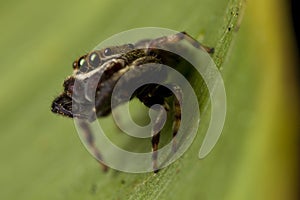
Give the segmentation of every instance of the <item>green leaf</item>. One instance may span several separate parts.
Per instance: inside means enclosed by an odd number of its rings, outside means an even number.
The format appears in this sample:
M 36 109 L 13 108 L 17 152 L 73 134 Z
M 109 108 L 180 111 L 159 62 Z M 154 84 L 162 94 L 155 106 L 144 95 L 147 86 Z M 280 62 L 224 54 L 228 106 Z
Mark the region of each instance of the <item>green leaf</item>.
M 283 1 L 265 1 L 253 0 L 245 10 L 246 1 L 238 0 L 142 1 L 107 1 L 46 1 L 29 0 L 20 2 L 10 1 L 1 3 L 0 13 L 1 36 L 0 41 L 1 49 L 0 100 L 1 116 L 0 154 L 1 158 L 0 173 L 1 199 L 153 199 L 294 199 L 297 192 L 295 175 L 297 168 L 296 139 L 298 119 L 298 97 L 295 93 L 295 78 L 292 73 L 295 55 L 284 50 L 293 49 L 290 32 L 281 30 L 289 30 L 286 5 Z M 72 71 L 72 61 L 89 50 L 111 35 L 128 29 L 149 26 L 162 27 L 187 32 L 201 42 L 216 49 L 213 59 L 223 75 L 227 94 L 228 112 L 222 136 L 210 155 L 202 160 L 198 160 L 198 153 L 210 118 L 209 109 L 203 114 L 197 137 L 190 148 L 180 159 L 158 173 L 131 174 L 112 170 L 107 173 L 102 172 L 80 142 L 72 121 L 52 114 L 50 110 L 51 101 L 62 89 L 61 83 Z M 209 107 L 208 94 L 204 91 L 201 81 L 192 76 L 191 80 L 200 101 L 201 108 Z M 110 125 L 106 128 L 111 132 L 113 140 L 118 144 L 133 144 L 122 136 L 114 126 Z M 150 148 L 150 141 L 140 147 Z M 111 124 L 111 118 L 102 121 Z M 246 13 L 243 20 L 244 9 Z

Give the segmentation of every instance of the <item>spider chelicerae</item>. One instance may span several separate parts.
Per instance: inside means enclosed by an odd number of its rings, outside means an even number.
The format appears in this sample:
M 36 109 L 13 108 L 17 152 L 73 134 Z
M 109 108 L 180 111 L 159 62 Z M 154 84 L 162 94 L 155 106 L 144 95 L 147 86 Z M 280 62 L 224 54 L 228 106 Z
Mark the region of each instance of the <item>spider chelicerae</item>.
M 172 45 L 184 40 L 196 48 L 204 50 L 209 53 L 213 53 L 215 49 L 204 46 L 185 32 L 181 32 L 176 34 L 161 37 L 154 39 L 147 39 L 139 41 L 133 44 L 127 44 L 109 47 L 102 49 L 93 51 L 80 57 L 80 58 L 73 62 L 73 67 L 74 71 L 72 76 L 67 77 L 63 84 L 64 90 L 53 102 L 51 108 L 52 112 L 72 118 L 77 118 L 80 126 L 85 135 L 86 142 L 98 160 L 103 161 L 100 151 L 97 149 L 92 132 L 88 123 L 97 119 L 94 117 L 90 117 L 84 113 L 81 113 L 81 107 L 74 111 L 74 105 L 72 108 L 72 101 L 77 100 L 73 98 L 75 81 L 81 79 L 87 78 L 91 79 L 96 76 L 95 81 L 92 81 L 88 88 L 95 91 L 94 101 L 93 105 L 88 107 L 91 112 L 95 113 L 97 117 L 101 117 L 109 115 L 112 109 L 111 104 L 112 93 L 116 84 L 124 74 L 130 71 L 133 72 L 125 81 L 136 81 L 145 75 L 150 73 L 154 70 L 146 67 L 145 64 L 161 64 L 176 68 L 180 59 L 179 55 L 160 49 L 159 47 Z M 174 100 L 173 111 L 174 109 L 174 119 L 172 128 L 173 136 L 173 150 L 176 151 L 176 142 L 175 137 L 180 126 L 181 118 L 180 99 L 181 90 L 175 85 L 169 85 L 174 90 L 171 90 L 162 85 L 153 83 L 144 85 L 138 88 L 134 93 L 130 99 L 137 97 L 145 106 L 150 107 L 156 104 L 162 105 L 165 110 L 169 112 L 169 106 L 166 99 L 173 95 L 172 91 L 175 91 L 178 95 Z M 163 112 L 159 112 L 153 128 L 152 141 L 152 160 L 154 173 L 158 171 L 157 156 L 158 146 L 161 132 L 156 130 L 160 123 Z M 167 74 L 160 72 L 162 81 L 167 78 Z M 100 162 L 105 171 L 108 167 Z M 101 77 L 99 81 L 99 72 L 101 72 Z M 121 99 L 119 104 L 124 103 Z

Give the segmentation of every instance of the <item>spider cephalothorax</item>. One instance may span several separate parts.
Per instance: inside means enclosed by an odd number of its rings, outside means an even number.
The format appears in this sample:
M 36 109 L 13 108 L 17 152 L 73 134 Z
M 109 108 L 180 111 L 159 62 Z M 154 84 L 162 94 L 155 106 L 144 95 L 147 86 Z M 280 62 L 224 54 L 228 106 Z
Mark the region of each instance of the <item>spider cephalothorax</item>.
M 100 50 L 96 50 L 82 56 L 73 63 L 74 74 L 68 77 L 64 82 L 64 92 L 56 98 L 52 104 L 52 112 L 72 118 L 75 117 L 80 119 L 80 125 L 85 131 L 88 144 L 94 152 L 98 160 L 102 160 L 101 155 L 96 147 L 90 130 L 88 125 L 88 121 L 92 121 L 96 118 L 89 118 L 86 113 L 81 113 L 81 108 L 72 106 L 72 101 L 86 101 L 90 112 L 95 113 L 98 118 L 110 114 L 111 110 L 114 109 L 111 105 L 112 92 L 116 84 L 124 74 L 130 71 L 131 76 L 125 77 L 127 82 L 131 81 L 135 82 L 152 73 L 160 74 L 160 82 L 167 78 L 167 74 L 162 71 L 159 67 L 145 67 L 142 65 L 149 64 L 154 64 L 157 66 L 160 64 L 175 67 L 181 58 L 177 55 L 159 48 L 161 46 L 175 44 L 182 40 L 186 40 L 196 48 L 203 49 L 209 53 L 213 53 L 213 49 L 203 46 L 183 31 L 182 33 L 162 37 L 155 39 L 143 40 L 133 44 L 128 44 L 106 48 Z M 168 112 L 169 106 L 165 99 L 173 95 L 170 89 L 155 83 L 141 86 L 136 90 L 131 98 L 137 97 L 143 103 L 148 107 L 150 107 L 155 104 L 161 104 Z M 83 81 L 89 79 L 88 89 L 95 92 L 92 97 L 85 96 L 80 99 L 73 94 L 75 81 Z M 181 119 L 180 103 L 180 99 L 174 98 L 174 110 L 173 133 L 173 137 L 175 137 L 179 128 Z M 154 134 L 152 138 L 153 164 L 154 171 L 158 170 L 157 161 L 157 154 L 160 132 L 153 130 Z M 177 91 L 180 95 L 180 89 L 176 86 L 171 86 L 173 91 Z M 119 103 L 120 104 L 125 102 L 120 98 Z M 176 143 L 175 139 L 173 145 L 176 150 Z M 162 116 L 158 113 L 158 118 Z M 89 100 L 94 97 L 93 101 Z M 88 102 L 92 102 L 90 106 Z

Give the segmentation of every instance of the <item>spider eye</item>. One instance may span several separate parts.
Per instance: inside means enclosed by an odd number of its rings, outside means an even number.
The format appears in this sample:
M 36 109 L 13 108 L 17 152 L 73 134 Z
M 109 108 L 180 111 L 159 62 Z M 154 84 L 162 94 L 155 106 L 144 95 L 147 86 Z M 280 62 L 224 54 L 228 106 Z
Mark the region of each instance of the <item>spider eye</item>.
M 98 54 L 94 52 L 95 53 L 92 53 L 89 57 L 89 62 L 91 66 L 95 68 L 95 67 L 99 66 L 100 62 L 100 59 Z
M 85 58 L 80 58 L 78 62 L 78 66 L 80 67 L 84 65 L 85 63 Z
M 88 70 L 88 66 L 86 61 L 84 57 L 80 58 L 78 62 L 79 70 L 82 72 L 87 72 Z
M 112 50 L 110 48 L 106 48 L 104 51 L 104 55 L 106 56 L 110 56 L 112 54 Z
M 130 43 L 129 45 L 128 43 L 128 48 L 130 49 L 134 49 L 135 46 L 134 45 Z
M 77 61 L 74 61 L 72 65 L 73 69 L 77 69 L 78 68 Z

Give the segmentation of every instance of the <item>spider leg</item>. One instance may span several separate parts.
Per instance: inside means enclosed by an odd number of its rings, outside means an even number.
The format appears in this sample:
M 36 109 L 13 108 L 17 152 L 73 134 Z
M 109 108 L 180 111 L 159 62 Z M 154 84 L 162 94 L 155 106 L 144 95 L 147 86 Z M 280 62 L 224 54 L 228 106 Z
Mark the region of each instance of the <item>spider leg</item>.
M 181 109 L 180 105 L 182 102 L 182 93 L 181 89 L 177 85 L 169 84 L 168 87 L 156 84 L 150 84 L 140 88 L 137 93 L 137 97 L 148 107 L 150 107 L 154 104 L 158 104 L 163 105 L 166 111 L 169 111 L 169 107 L 165 99 L 173 95 L 175 97 L 174 102 L 174 120 L 172 128 L 173 133 L 172 152 L 176 152 L 177 148 L 177 143 L 176 136 L 178 132 L 180 126 L 181 118 Z M 152 134 L 153 136 L 152 141 L 152 145 L 153 157 L 152 155 L 154 173 L 158 171 L 157 160 L 157 153 L 159 141 L 160 133 L 156 131 L 161 127 L 161 119 L 163 115 L 163 109 L 158 115 L 153 128 Z
M 180 105 L 182 102 L 182 92 L 180 88 L 179 87 L 175 85 L 171 85 L 171 86 L 177 95 L 176 97 L 174 94 L 173 95 L 175 96 L 174 103 L 174 119 L 172 128 L 173 132 L 173 138 L 172 151 L 175 152 L 176 152 L 177 148 L 177 143 L 176 136 L 178 132 L 180 126 L 181 120 L 181 109 Z
M 173 105 L 174 113 L 174 119 L 172 127 L 172 133 L 173 138 L 172 151 L 176 153 L 177 147 L 177 143 L 176 136 L 178 132 L 180 126 L 181 120 L 181 108 L 180 106 L 182 102 L 182 95 L 183 97 L 182 91 L 179 86 L 172 84 L 167 84 L 168 88 L 164 86 L 160 85 L 152 86 L 154 85 L 146 86 L 140 90 L 142 91 L 137 96 L 146 106 L 151 107 L 151 105 L 155 104 L 159 104 L 164 105 L 164 108 L 168 111 L 169 111 L 169 107 L 166 101 L 164 99 L 173 95 L 174 97 Z M 171 92 L 173 91 L 174 93 Z
M 163 108 L 162 110 L 161 108 L 152 128 L 151 135 L 152 133 L 152 141 L 151 139 L 152 147 L 152 162 L 154 173 L 156 173 L 159 171 L 158 168 L 157 160 L 158 156 L 158 147 L 160 136 L 160 131 L 158 131 L 160 128 L 162 124 L 161 124 L 163 120 L 162 120 L 164 112 Z M 166 103 L 163 105 L 166 111 L 169 109 L 167 103 Z
M 158 47 L 164 44 L 170 43 L 174 43 L 178 42 L 182 40 L 186 40 L 188 42 L 196 48 L 204 50 L 209 53 L 214 53 L 214 48 L 211 48 L 201 44 L 195 39 L 185 32 L 182 32 L 171 35 L 162 37 L 155 39 L 150 42 L 149 46 L 150 50 L 152 48 Z
M 78 124 L 81 128 L 83 132 L 84 136 L 89 148 L 90 148 L 93 154 L 97 159 L 97 160 L 101 166 L 104 172 L 108 170 L 108 167 L 100 161 L 103 161 L 102 155 L 101 154 L 97 147 L 95 146 L 95 142 L 94 137 L 92 133 L 91 129 L 87 120 L 82 119 L 78 119 Z

